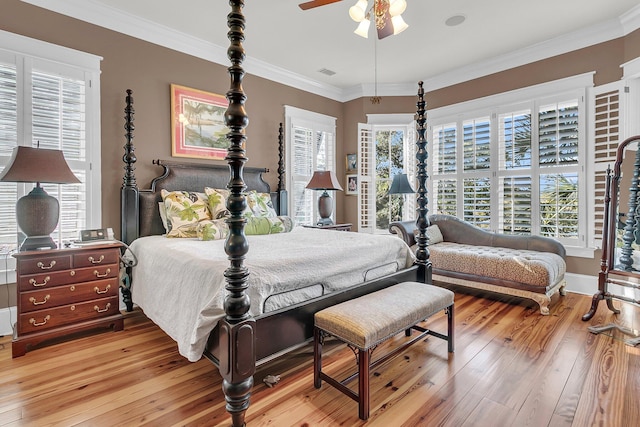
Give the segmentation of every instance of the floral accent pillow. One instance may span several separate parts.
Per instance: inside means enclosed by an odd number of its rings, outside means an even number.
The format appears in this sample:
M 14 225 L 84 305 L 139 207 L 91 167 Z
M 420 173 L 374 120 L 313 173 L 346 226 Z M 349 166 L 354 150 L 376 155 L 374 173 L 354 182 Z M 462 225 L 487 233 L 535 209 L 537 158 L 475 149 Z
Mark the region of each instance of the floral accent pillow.
M 211 220 L 206 220 L 199 222 L 196 228 L 197 238 L 204 241 L 224 239 L 228 236 L 229 232 L 229 228 L 227 223 L 226 223 L 225 219 L 213 219 Z
M 167 227 L 167 237 L 196 237 L 196 228 L 199 221 L 211 219 L 208 207 L 207 197 L 204 193 L 180 191 L 169 191 L 162 189 L 161 194 L 166 209 Z
M 230 214 L 226 206 L 227 200 L 230 194 L 230 191 L 226 189 L 216 189 L 208 187 L 205 187 L 205 194 L 207 195 L 208 205 L 212 220 L 213 219 L 217 219 L 224 218 L 230 216 Z
M 269 218 L 263 217 L 252 217 L 247 217 L 247 222 L 244 229 L 246 235 L 263 235 L 290 232 L 295 226 L 293 219 L 287 216 L 281 216 Z M 229 229 L 225 219 L 203 220 L 197 226 L 197 238 L 204 241 L 223 239 L 229 235 Z
M 276 216 L 274 217 L 251 217 L 247 218 L 247 223 L 245 226 L 245 235 L 258 235 L 273 234 L 289 232 L 294 228 L 294 221 L 289 216 Z
M 246 193 L 247 203 L 252 215 L 256 217 L 260 217 L 273 218 L 278 216 L 273 206 L 270 194 L 268 193 L 259 193 L 254 190 L 252 190 Z M 245 216 L 250 216 L 245 212 Z

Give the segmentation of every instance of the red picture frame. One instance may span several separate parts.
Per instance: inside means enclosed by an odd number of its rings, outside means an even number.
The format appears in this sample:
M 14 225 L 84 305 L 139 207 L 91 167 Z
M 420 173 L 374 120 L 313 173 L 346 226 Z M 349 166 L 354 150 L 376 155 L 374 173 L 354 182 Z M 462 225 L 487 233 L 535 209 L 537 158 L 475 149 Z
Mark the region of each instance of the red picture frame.
M 230 144 L 226 136 L 229 131 L 224 121 L 224 115 L 228 106 L 228 101 L 225 96 L 183 86 L 171 84 L 171 114 L 172 136 L 172 156 L 177 157 L 202 158 L 220 160 L 225 158 Z

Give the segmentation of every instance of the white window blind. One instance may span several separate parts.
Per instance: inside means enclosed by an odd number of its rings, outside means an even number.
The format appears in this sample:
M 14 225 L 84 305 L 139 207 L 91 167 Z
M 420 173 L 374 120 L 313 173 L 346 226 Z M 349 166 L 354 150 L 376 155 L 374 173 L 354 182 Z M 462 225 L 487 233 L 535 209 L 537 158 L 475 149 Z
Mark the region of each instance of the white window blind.
M 287 165 L 286 180 L 289 191 L 289 211 L 297 224 L 315 224 L 318 218 L 317 205 L 318 191 L 306 189 L 306 185 L 310 181 L 314 171 L 318 170 L 322 171 L 331 170 L 335 171 L 336 144 L 335 137 L 335 118 L 285 105 L 286 130 L 287 128 L 286 139 Z M 335 220 L 335 210 L 333 216 Z
M 100 210 L 100 197 L 99 57 L 4 32 L 0 32 L 0 169 L 8 164 L 13 148 L 20 145 L 62 150 L 68 165 L 82 183 L 65 185 L 42 183 L 42 188 L 60 201 L 60 217 L 58 225 L 52 236 L 58 244 L 78 238 L 80 229 L 101 227 Z M 16 201 L 31 190 L 35 184 L 0 183 L 0 245 L 15 246 L 21 242 L 21 233 L 18 229 L 15 216 Z

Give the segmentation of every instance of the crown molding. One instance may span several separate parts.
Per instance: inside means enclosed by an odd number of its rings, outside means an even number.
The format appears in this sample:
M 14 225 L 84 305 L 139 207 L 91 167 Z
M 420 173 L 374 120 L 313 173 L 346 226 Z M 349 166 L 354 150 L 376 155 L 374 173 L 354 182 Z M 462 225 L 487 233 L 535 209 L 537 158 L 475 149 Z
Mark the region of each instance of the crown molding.
M 621 37 L 640 28 L 640 5 L 618 17 L 594 26 L 557 37 L 504 55 L 446 72 L 430 78 L 423 79 L 425 91 L 431 91 L 572 51 Z M 21 0 L 21 1 L 124 34 L 184 53 L 222 65 L 228 66 L 226 47 L 222 47 L 126 13 L 94 0 Z M 377 96 L 415 96 L 417 82 L 385 84 L 363 84 L 343 89 L 320 82 L 257 59 L 247 56 L 244 66 L 247 73 L 340 102 L 344 102 L 363 97 Z

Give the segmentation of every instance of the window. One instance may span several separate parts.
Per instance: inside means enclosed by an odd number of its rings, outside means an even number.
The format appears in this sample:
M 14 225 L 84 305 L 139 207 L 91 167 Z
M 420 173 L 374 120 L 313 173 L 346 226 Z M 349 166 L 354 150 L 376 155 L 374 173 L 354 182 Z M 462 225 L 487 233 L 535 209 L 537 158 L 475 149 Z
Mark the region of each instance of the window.
M 286 148 L 287 158 L 286 181 L 289 192 L 289 211 L 296 223 L 306 225 L 315 224 L 319 216 L 317 202 L 320 192 L 305 188 L 316 170 L 324 171 L 331 170 L 335 172 L 336 159 L 335 118 L 285 105 L 286 131 Z M 335 219 L 335 209 L 331 219 Z
M 387 233 L 390 222 L 398 220 L 406 220 L 415 218 L 415 196 L 410 194 L 404 195 L 389 195 L 388 191 L 394 176 L 401 173 L 407 174 L 410 182 L 415 190 L 415 126 L 413 122 L 413 116 L 408 114 L 393 114 L 389 115 L 368 115 L 369 124 L 359 124 L 358 181 L 358 205 L 359 231 L 372 233 L 376 232 Z
M 482 228 L 508 234 L 531 234 L 555 238 L 567 246 L 585 247 L 587 212 L 585 168 L 581 166 L 586 158 L 587 147 L 585 94 L 592 77 L 585 75 L 565 80 L 440 109 L 428 113 L 431 147 L 433 162 L 429 166 L 429 189 L 433 201 L 432 212 L 455 215 Z
M 41 184 L 45 191 L 60 201 L 60 217 L 58 225 L 52 236 L 58 244 L 66 240 L 77 239 L 81 228 L 100 228 L 100 166 L 99 93 L 99 57 L 4 32 L 0 32 L 0 170 L 8 164 L 14 146 L 21 145 L 62 150 L 70 167 L 82 183 L 69 185 Z M 15 246 L 21 242 L 15 216 L 16 201 L 31 190 L 35 184 L 0 183 L 0 245 Z

